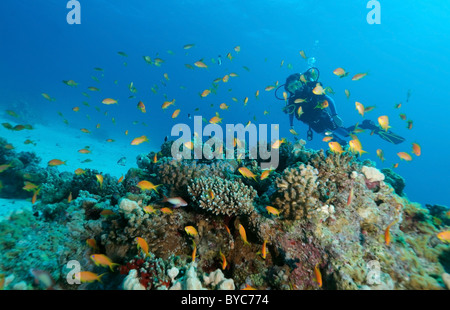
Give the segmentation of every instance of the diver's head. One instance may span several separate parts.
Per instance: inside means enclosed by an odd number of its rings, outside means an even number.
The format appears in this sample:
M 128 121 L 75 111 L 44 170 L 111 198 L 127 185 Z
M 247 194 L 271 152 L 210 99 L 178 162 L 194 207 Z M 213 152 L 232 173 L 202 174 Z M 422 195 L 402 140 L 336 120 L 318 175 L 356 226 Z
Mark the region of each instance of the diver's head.
M 304 73 L 303 74 L 304 77 L 307 82 L 317 82 L 319 78 L 319 72 L 317 68 L 313 67 L 311 67 Z
M 285 87 L 284 85 L 285 90 L 292 94 L 296 94 L 294 93 L 299 90 L 303 87 L 303 83 L 300 80 L 300 74 L 296 73 L 291 75 L 286 79 Z

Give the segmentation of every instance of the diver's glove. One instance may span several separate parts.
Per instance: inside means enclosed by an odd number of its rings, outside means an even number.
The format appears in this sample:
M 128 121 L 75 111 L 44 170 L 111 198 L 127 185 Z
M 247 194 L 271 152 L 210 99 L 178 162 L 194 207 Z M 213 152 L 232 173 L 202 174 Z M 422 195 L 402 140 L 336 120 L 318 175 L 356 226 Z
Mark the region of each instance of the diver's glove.
M 333 120 L 337 127 L 342 127 L 343 123 L 342 119 L 337 115 L 334 115 L 333 118 Z

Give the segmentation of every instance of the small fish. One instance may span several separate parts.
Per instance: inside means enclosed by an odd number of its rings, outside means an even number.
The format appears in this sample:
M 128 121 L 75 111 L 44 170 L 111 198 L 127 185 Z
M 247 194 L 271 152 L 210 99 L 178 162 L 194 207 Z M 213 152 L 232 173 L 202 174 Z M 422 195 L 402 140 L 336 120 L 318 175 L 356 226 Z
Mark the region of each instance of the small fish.
M 91 153 L 91 151 L 87 149 L 81 149 L 77 151 L 82 154 L 87 154 Z
M 159 210 L 164 214 L 172 214 L 173 212 L 172 210 L 166 207 L 164 207 Z
M 341 154 L 343 151 L 341 146 L 338 142 L 332 141 L 334 142 L 330 142 L 328 143 L 330 150 L 334 153 L 336 153 Z
M 79 129 L 84 133 L 88 133 L 89 135 L 90 131 L 88 129 L 84 128 L 81 128 L 83 129 Z
M 347 89 L 345 89 L 345 94 L 347 98 L 348 100 L 350 96 L 350 91 Z
M 378 122 L 381 128 L 385 130 L 387 132 L 390 127 L 391 129 L 391 126 L 389 126 L 389 120 L 388 116 L 384 115 L 379 117 L 378 118 Z
M 40 284 L 41 285 L 46 289 L 50 289 L 54 286 L 54 282 L 49 272 L 41 270 L 31 269 L 30 272 L 34 277 L 35 281 L 36 284 Z
M 271 170 L 266 170 L 262 172 L 260 178 L 261 181 L 267 178 L 268 178 L 268 177 L 271 172 Z
M 126 164 L 126 157 L 121 157 L 117 162 L 118 165 L 125 166 Z
M 376 152 L 378 157 L 379 157 L 382 162 L 384 162 L 384 160 L 385 160 L 383 151 L 381 149 L 377 149 L 377 150 Z
M 118 103 L 117 100 L 109 98 L 106 98 L 102 100 L 102 102 L 103 104 L 108 105 L 116 104 Z
M 200 60 L 196 62 L 195 61 L 194 65 L 199 68 L 208 68 L 208 66 L 202 61 Z
M 347 72 L 342 68 L 340 67 L 336 69 L 333 71 L 333 75 L 334 74 L 339 77 L 342 78 L 348 76 L 349 72 Z
M 195 263 L 197 248 L 196 244 L 193 239 L 193 246 L 192 259 L 192 263 Z
M 81 175 L 85 173 L 85 170 L 84 170 L 80 168 L 79 168 L 77 169 L 76 169 L 74 173 L 77 175 Z
M 403 113 L 399 114 L 399 115 L 402 120 L 406 120 L 407 117 L 406 114 Z
M 239 226 L 239 232 L 242 239 L 244 243 L 245 244 L 250 245 L 248 241 L 247 242 L 246 232 L 244 228 L 240 223 Z
M 272 214 L 276 216 L 279 216 L 280 214 L 279 210 L 271 206 L 266 206 L 266 209 L 269 214 Z
M 267 240 L 264 240 L 261 251 L 260 253 L 262 258 L 265 259 L 266 259 L 267 253 Z
M 224 103 L 221 103 L 219 107 L 220 109 L 225 110 L 229 108 L 229 106 Z
M 319 266 L 318 262 L 315 266 L 314 271 L 316 279 L 315 279 L 319 286 L 320 287 L 322 287 L 322 276 L 320 270 L 318 266 Z
M 227 266 L 227 261 L 225 256 L 221 251 L 220 249 L 219 255 L 220 254 L 221 259 L 222 257 L 222 270 L 225 270 Z
M 412 143 L 412 153 L 416 155 L 416 156 L 420 156 L 421 154 L 421 149 L 420 145 L 416 143 Z
M 24 190 L 29 191 L 33 191 L 38 189 L 38 186 L 33 183 L 26 181 L 24 182 L 25 186 L 23 188 Z
M 413 121 L 412 120 L 408 120 L 407 122 L 408 126 L 407 124 L 407 129 L 411 130 L 413 126 Z
M 271 85 L 269 87 L 268 85 L 265 89 L 265 91 L 270 91 L 274 89 L 276 87 Z
M 152 214 L 156 212 L 156 210 L 152 207 L 154 206 L 148 205 L 143 207 L 144 212 L 148 214 Z
M 412 159 L 411 155 L 407 154 L 409 153 L 403 152 L 398 152 L 397 154 L 400 158 L 401 159 L 407 161 L 411 161 Z
M 391 226 L 395 224 L 399 220 L 394 220 L 393 222 L 389 224 L 385 230 L 385 235 L 384 233 L 385 239 L 385 243 L 388 247 L 390 245 L 391 239 L 390 230 Z
M 186 233 L 191 236 L 197 236 L 198 234 L 198 233 L 195 227 L 191 226 L 186 226 L 185 229 Z
M 51 97 L 47 94 L 45 93 L 40 94 L 46 99 L 50 101 L 55 101 L 56 99 Z
M 199 95 L 204 98 L 204 97 L 208 96 L 211 92 L 209 89 L 206 89 Z
M 298 53 L 300 54 L 302 58 L 307 59 L 307 57 L 304 51 L 302 50 Z
M 233 59 L 232 55 L 230 54 L 232 53 L 229 53 L 225 56 L 231 61 Z
M 112 270 L 110 271 L 114 271 L 113 268 L 115 266 L 120 266 L 119 264 L 115 263 L 112 262 L 110 258 L 103 254 L 92 254 L 90 257 L 96 266 L 100 266 L 104 267 L 107 266 Z
M 368 75 L 367 71 L 366 73 L 359 73 L 355 75 L 352 77 L 352 81 L 356 81 L 361 79 Z
M 249 169 L 245 167 L 241 167 L 237 170 L 246 178 L 253 178 L 256 182 L 256 175 L 249 170 Z
M 316 108 L 324 109 L 328 107 L 329 105 L 328 101 L 326 100 L 323 101 L 318 103 L 315 107 Z
M 67 161 L 62 161 L 58 159 L 52 159 L 54 160 L 50 160 L 48 163 L 49 166 L 57 166 L 62 165 L 64 164 L 65 166 Z
M 98 247 L 95 239 L 88 239 L 87 238 L 86 243 L 89 247 L 91 247 L 94 252 L 98 252 L 99 250 L 99 248 Z
M 279 149 L 282 144 L 286 142 L 286 139 L 284 138 L 280 139 L 282 140 L 277 140 L 273 143 L 271 147 L 274 149 Z
M 38 194 L 39 196 L 40 188 L 36 190 L 35 189 L 32 199 L 32 204 L 35 204 L 37 199 Z
M 229 81 L 229 77 L 231 77 L 229 75 L 225 75 L 222 79 L 223 82 L 226 83 Z
M 363 104 L 359 102 L 355 102 L 356 109 L 360 115 L 364 117 L 364 115 L 365 109 Z
M 179 115 L 180 111 L 180 109 L 178 109 L 174 111 L 172 115 L 172 117 L 173 119 L 177 117 Z
M 315 87 L 312 92 L 316 95 L 321 95 L 325 94 L 325 90 L 320 83 L 317 83 Z
M 437 234 L 437 237 L 443 242 L 450 243 L 450 231 L 448 230 L 446 231 L 444 231 Z
M 347 206 L 351 206 L 350 205 L 352 202 L 354 194 L 354 190 L 353 183 L 349 192 L 349 195 L 347 201 Z
M 208 121 L 212 124 L 222 123 L 222 119 L 224 118 L 220 118 L 218 113 L 216 111 L 216 116 L 213 117 Z
M 71 191 L 68 197 L 67 201 L 69 204 L 72 200 L 72 193 Z
M 187 44 L 183 46 L 184 50 L 185 48 L 186 50 L 191 48 L 195 46 L 195 44 Z
M 171 100 L 173 101 L 165 101 L 162 106 L 162 109 L 165 109 L 172 105 L 174 105 L 175 101 L 175 99 Z
M 140 181 L 136 186 L 142 190 L 144 191 L 149 190 L 151 191 L 152 190 L 156 191 L 158 194 L 157 187 L 158 187 L 162 185 L 163 184 L 155 185 L 150 181 L 142 180 L 144 181 Z
M 136 241 L 138 250 L 141 249 L 144 253 L 146 256 L 150 256 L 149 251 L 149 247 L 145 239 L 144 239 L 140 237 L 136 237 L 135 240 Z
M 137 107 L 142 113 L 146 113 L 146 109 L 144 103 L 141 101 L 139 101 L 137 105 Z
M 78 83 L 77 83 L 73 80 L 63 80 L 63 83 L 69 86 L 73 87 L 78 85 Z
M 324 142 L 328 142 L 334 139 L 333 138 L 332 136 L 326 136 L 321 140 Z
M 101 282 L 101 277 L 105 275 L 106 273 L 99 275 L 95 273 L 88 271 L 83 271 L 75 274 L 75 278 L 81 279 L 80 280 L 81 282 L 86 283 L 91 283 L 97 281 Z
M 109 209 L 105 209 L 101 211 L 100 214 L 101 216 L 106 217 L 110 216 L 115 215 L 114 211 Z
M 167 198 L 169 197 L 164 197 L 163 202 L 168 202 L 173 205 L 174 208 L 177 208 L 181 206 L 187 206 L 187 202 L 183 199 L 180 197 L 175 197 Z
M 144 142 L 148 142 L 149 141 L 147 137 L 144 135 L 140 137 L 138 137 L 132 140 L 131 145 L 138 145 Z
M 100 186 L 101 189 L 102 187 L 103 181 L 104 179 L 102 175 L 100 174 L 96 174 L 96 178 Z
M 355 138 L 357 139 L 350 140 L 349 143 L 349 150 L 355 153 L 358 152 L 360 156 L 364 153 L 368 153 L 366 151 L 362 150 L 362 146 L 359 140 L 359 139 Z
M 120 56 L 127 57 L 129 56 L 124 52 L 120 51 L 118 52 L 117 52 Z
M 89 89 L 87 90 L 94 91 L 98 91 L 96 92 L 100 91 L 100 89 L 96 87 L 91 86 L 87 88 Z
M 376 106 L 368 106 L 370 107 L 365 107 L 364 110 L 365 114 L 367 112 L 369 112 L 376 108 Z
M 248 284 L 245 284 L 245 287 L 241 289 L 244 290 L 257 290 Z

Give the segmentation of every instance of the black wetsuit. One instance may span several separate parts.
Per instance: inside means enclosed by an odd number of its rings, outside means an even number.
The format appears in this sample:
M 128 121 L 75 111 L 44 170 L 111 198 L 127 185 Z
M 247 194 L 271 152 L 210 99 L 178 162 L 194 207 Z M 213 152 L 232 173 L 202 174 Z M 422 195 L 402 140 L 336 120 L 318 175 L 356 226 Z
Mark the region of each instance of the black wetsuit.
M 315 95 L 312 91 L 317 84 L 317 82 L 309 82 L 309 83 L 289 98 L 286 113 L 289 113 L 290 122 L 290 126 L 293 127 L 293 123 L 294 115 L 299 120 L 306 124 L 313 130 L 318 133 L 322 133 L 326 131 L 337 131 L 337 133 L 345 137 L 349 135 L 348 131 L 344 128 L 337 126 L 333 119 L 337 114 L 336 107 L 333 99 L 327 95 Z M 317 106 L 318 104 L 323 102 L 325 99 L 328 103 L 328 107 L 323 109 Z M 301 105 L 303 114 L 299 118 L 298 110 Z M 296 99 L 306 99 L 303 102 L 295 103 Z

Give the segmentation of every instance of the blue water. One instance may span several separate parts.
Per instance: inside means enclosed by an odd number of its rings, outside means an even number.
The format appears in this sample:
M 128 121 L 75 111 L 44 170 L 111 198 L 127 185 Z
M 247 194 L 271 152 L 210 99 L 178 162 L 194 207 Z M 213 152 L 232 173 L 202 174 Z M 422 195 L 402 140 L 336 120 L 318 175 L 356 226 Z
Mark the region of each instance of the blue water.
M 289 74 L 306 71 L 307 63 L 299 54 L 300 49 L 316 58 L 322 82 L 334 89 L 338 112 L 347 126 L 363 120 L 355 109 L 354 101 L 360 101 L 366 106 L 377 106 L 365 116 L 374 120 L 381 115 L 388 115 L 393 131 L 407 138 L 403 144 L 393 145 L 366 133 L 359 136 L 364 149 L 369 152 L 361 157 L 375 161 L 379 170 L 399 162 L 396 171 L 407 180 L 405 191 L 410 200 L 426 204 L 450 205 L 448 176 L 450 172 L 449 157 L 450 150 L 448 112 L 450 55 L 450 3 L 442 1 L 381 1 L 381 25 L 368 25 L 366 1 L 270 1 L 266 0 L 196 1 L 168 0 L 164 1 L 122 0 L 107 1 L 81 0 L 81 25 L 68 25 L 66 1 L 36 1 L 3 1 L 0 10 L 0 106 L 4 111 L 13 102 L 26 102 L 36 117 L 33 121 L 61 128 L 65 126 L 57 112 L 61 111 L 74 128 L 84 127 L 94 131 L 96 123 L 101 123 L 103 134 L 117 140 L 128 140 L 144 134 L 158 147 L 176 122 L 191 124 L 188 113 L 211 118 L 217 110 L 225 123 L 252 123 L 280 124 L 280 135 L 293 140 L 287 117 L 281 110 L 284 102 L 274 99 L 274 91 L 266 92 L 264 88 L 278 81 L 282 85 Z M 234 71 L 239 77 L 231 78 L 227 84 L 220 82 L 217 95 L 200 98 L 198 94 L 211 86 L 212 80 Z M 411 153 L 411 142 L 420 143 L 423 154 L 410 162 L 400 161 L 396 153 L 402 151 Z M 145 55 L 162 58 L 165 62 L 159 67 L 149 65 L 142 59 Z M 201 58 L 210 68 L 189 70 L 183 64 L 192 64 Z M 306 145 L 311 148 L 329 148 L 316 133 L 314 140 Z M 340 79 L 331 72 L 339 66 L 351 72 L 349 77 Z M 105 97 L 119 99 L 119 105 L 106 107 L 99 102 Z M 401 112 L 415 122 L 412 130 L 406 129 L 406 122 L 398 118 Z M 307 127 L 297 121 L 294 128 L 305 140 Z M 369 75 L 360 81 L 350 81 L 352 74 L 369 71 Z M 175 106 L 162 111 L 165 93 L 168 100 L 176 99 Z M 128 99 L 130 81 L 138 91 L 135 99 Z M 139 99 L 146 104 L 147 113 L 143 114 L 135 108 Z M 61 81 L 72 79 L 80 84 L 75 89 L 64 85 Z M 386 159 L 383 164 L 375 155 L 378 148 L 383 149 Z M 56 98 L 56 102 L 49 102 L 40 95 L 44 92 Z M 230 106 L 228 111 L 219 110 L 218 105 L 224 101 Z M 87 91 L 88 85 L 102 88 L 100 93 Z M 180 116 L 174 120 L 171 115 L 175 108 L 181 109 Z M 218 55 L 222 56 L 222 66 L 211 62 L 211 58 L 217 59 Z M 150 89 L 155 83 L 159 86 L 158 94 L 153 94 Z M 73 106 L 79 106 L 84 113 L 72 113 Z M 184 50 L 183 45 L 194 43 L 193 49 Z M 145 122 L 148 126 L 132 125 L 133 121 Z M 343 91 L 350 88 L 351 96 L 348 100 Z M 406 103 L 407 90 L 413 91 L 410 100 Z M 249 96 L 248 106 L 244 107 L 242 100 Z M 394 109 L 394 104 L 403 102 L 400 110 Z M 225 57 L 229 52 L 234 56 L 232 62 Z M 94 67 L 102 67 L 105 73 L 94 71 Z M 117 55 L 118 50 L 127 53 L 128 57 Z M 259 101 L 254 98 L 256 90 L 260 91 Z M 82 101 L 90 102 L 91 108 L 84 107 Z M 90 93 L 90 99 L 81 95 L 83 91 Z M 163 73 L 167 73 L 171 81 L 165 81 Z M 237 53 L 232 49 L 241 46 L 241 52 Z M 91 76 L 100 77 L 100 82 L 94 81 Z M 94 106 L 100 106 L 101 113 L 95 111 Z M 116 120 L 116 126 L 110 121 L 113 116 Z M 122 134 L 129 128 L 129 136 Z M 231 101 L 235 96 L 240 102 Z

